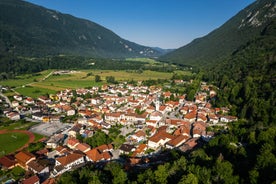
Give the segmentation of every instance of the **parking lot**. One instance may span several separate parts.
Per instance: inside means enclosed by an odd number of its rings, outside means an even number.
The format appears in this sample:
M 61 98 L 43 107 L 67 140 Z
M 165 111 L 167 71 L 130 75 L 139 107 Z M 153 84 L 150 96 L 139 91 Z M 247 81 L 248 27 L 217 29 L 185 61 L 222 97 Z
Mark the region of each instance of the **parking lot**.
M 58 132 L 61 132 L 71 127 L 72 125 L 64 123 L 41 123 L 38 125 L 36 125 L 32 127 L 29 131 L 43 135 L 48 136 L 50 136 Z

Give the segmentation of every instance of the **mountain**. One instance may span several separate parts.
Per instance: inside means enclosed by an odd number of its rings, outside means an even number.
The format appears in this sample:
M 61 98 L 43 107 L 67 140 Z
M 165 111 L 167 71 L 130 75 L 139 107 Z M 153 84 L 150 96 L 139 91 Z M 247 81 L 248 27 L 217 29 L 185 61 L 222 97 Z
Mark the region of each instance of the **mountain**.
M 162 56 L 163 55 L 168 54 L 169 53 L 175 50 L 176 49 L 165 49 L 158 47 L 150 47 L 153 49 L 160 52 Z
M 253 3 L 241 11 L 220 27 L 202 38 L 198 38 L 194 40 L 190 43 L 166 55 L 160 57 L 160 60 L 189 65 L 204 66 L 212 66 L 221 61 L 227 58 L 240 47 L 244 45 L 248 42 L 257 37 L 258 37 L 265 28 L 276 16 L 276 9 L 275 0 L 258 0 Z
M 63 54 L 66 55 L 77 55 L 97 57 L 114 57 L 118 58 L 129 57 L 149 57 L 160 56 L 160 52 L 149 47 L 139 45 L 121 38 L 116 34 L 100 25 L 90 21 L 78 18 L 39 6 L 20 0 L 0 0 L 0 53 L 9 53 L 20 56 L 34 56 L 57 55 Z

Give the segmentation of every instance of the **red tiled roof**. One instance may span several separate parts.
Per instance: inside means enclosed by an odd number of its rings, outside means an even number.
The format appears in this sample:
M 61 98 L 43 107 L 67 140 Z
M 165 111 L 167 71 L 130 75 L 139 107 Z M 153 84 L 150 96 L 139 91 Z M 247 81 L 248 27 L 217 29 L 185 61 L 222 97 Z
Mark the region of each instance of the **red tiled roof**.
M 168 144 L 175 147 L 176 146 L 180 143 L 186 141 L 189 137 L 185 135 L 180 134 L 180 135 L 177 136 L 173 139 L 168 142 Z
M 21 151 L 15 155 L 15 159 L 16 158 L 18 162 L 25 164 L 30 160 L 36 157 L 32 154 L 32 153 L 24 151 Z
M 57 158 L 56 160 L 60 163 L 61 163 L 62 166 L 65 166 L 83 157 L 83 155 L 81 154 L 75 153 L 71 153 L 73 154 L 69 154 L 65 156 Z
M 103 157 L 102 158 L 100 151 L 99 153 L 98 149 L 93 148 L 95 149 L 90 150 L 87 152 L 86 153 L 87 157 L 88 157 L 95 162 L 96 162 L 102 159 Z
M 150 140 L 148 141 L 156 142 L 156 143 L 160 141 L 161 139 L 165 140 L 166 138 L 171 139 L 175 138 L 174 137 L 173 135 L 169 134 L 164 131 L 161 131 L 157 133 L 148 139 Z
M 90 145 L 89 145 L 85 143 L 81 143 L 77 145 L 76 148 L 77 149 L 83 152 L 90 149 Z
M 22 181 L 22 184 L 33 184 L 39 182 L 39 180 L 38 176 L 35 175 L 31 177 Z
M 13 167 L 16 163 L 15 158 L 10 158 L 9 156 L 5 156 L 1 158 L 0 159 L 0 163 L 3 167 L 8 168 Z

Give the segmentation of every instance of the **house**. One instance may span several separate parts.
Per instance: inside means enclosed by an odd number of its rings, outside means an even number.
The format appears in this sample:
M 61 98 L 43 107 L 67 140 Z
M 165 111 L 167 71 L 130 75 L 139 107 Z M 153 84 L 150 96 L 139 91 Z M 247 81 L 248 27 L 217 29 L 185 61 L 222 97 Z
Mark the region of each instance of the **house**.
M 22 168 L 27 169 L 27 164 L 32 161 L 36 159 L 36 158 L 32 153 L 25 151 L 21 151 L 15 155 L 15 157 L 18 163 Z
M 113 151 L 113 145 L 111 144 L 105 144 L 101 145 L 95 148 L 98 149 L 101 153 L 105 152 L 109 152 Z
M 122 114 L 118 112 L 114 113 L 106 113 L 105 116 L 105 120 L 109 122 L 119 122 L 122 118 L 123 120 L 122 115 Z
M 15 161 L 15 157 L 12 155 L 7 155 L 0 158 L 0 165 L 2 169 L 11 169 L 18 163 Z
M 55 135 L 50 137 L 50 138 L 46 143 L 46 148 L 57 148 L 59 144 L 60 144 L 64 141 L 65 137 L 65 135 L 63 134 L 57 134 Z
M 206 134 L 206 125 L 205 123 L 201 121 L 196 121 L 198 122 L 193 123 L 193 135 L 194 139 L 196 137 L 201 137 L 201 136 Z
M 43 121 L 43 117 L 46 116 L 44 114 L 40 112 L 35 112 L 37 113 L 32 114 L 32 119 L 37 120 Z
M 215 124 L 219 122 L 219 117 L 215 114 L 213 113 L 208 115 L 209 121 Z
M 51 175 L 55 177 L 63 173 L 72 169 L 73 168 L 77 168 L 83 166 L 84 166 L 85 162 L 84 155 L 82 154 L 74 153 L 70 153 L 64 156 L 60 157 L 59 156 L 56 160 L 56 161 L 54 169 Z
M 201 121 L 206 123 L 207 122 L 207 118 L 204 114 L 200 113 L 198 113 L 197 117 L 197 121 Z
M 198 139 L 200 138 L 192 138 L 188 140 L 183 144 L 183 145 L 179 147 L 180 150 L 184 152 L 188 151 L 196 147 L 198 143 Z
M 151 113 L 149 117 L 149 120 L 160 121 L 161 120 L 163 116 L 161 112 L 157 111 L 155 111 Z
M 143 155 L 145 152 L 147 148 L 147 145 L 145 144 L 140 144 L 133 153 L 132 156 L 134 157 L 138 155 Z
M 146 120 L 146 125 L 149 126 L 155 127 L 155 128 L 159 126 L 159 123 L 155 120 Z
M 197 118 L 196 113 L 197 112 L 193 111 L 189 113 L 184 116 L 184 120 L 187 121 L 191 123 L 196 121 L 196 116 Z
M 146 133 L 144 131 L 140 130 L 138 130 L 135 134 L 131 136 L 131 139 L 135 141 L 135 142 L 139 142 L 144 141 L 146 137 Z
M 180 110 L 180 112 L 184 115 L 186 115 L 189 111 L 189 107 L 187 106 L 183 106 Z
M 180 135 L 177 136 L 166 143 L 166 148 L 172 149 L 178 147 L 188 140 L 189 138 L 189 136 L 180 134 Z
M 131 152 L 135 151 L 135 147 L 133 145 L 127 144 L 122 144 L 119 149 L 120 153 L 123 154 L 130 154 Z
M 67 146 L 71 149 L 76 149 L 77 145 L 80 143 L 79 140 L 73 137 L 69 137 L 67 141 Z
M 12 101 L 11 105 L 13 106 L 11 107 L 18 107 L 19 106 L 19 102 L 17 101 Z
M 85 143 L 79 143 L 76 147 L 76 149 L 84 153 L 88 152 L 91 148 L 90 145 L 89 145 Z
M 51 101 L 51 99 L 44 96 L 40 96 L 39 98 L 38 96 L 38 100 L 44 103 L 50 103 Z
M 190 137 L 191 126 L 189 125 L 183 125 L 179 126 L 179 128 L 175 130 L 174 134 L 173 135 L 177 136 L 182 134 L 183 135 Z
M 27 105 L 34 104 L 35 103 L 33 99 L 31 97 L 27 97 L 24 101 L 24 103 L 29 104 Z
M 101 122 L 101 126 L 106 129 L 112 128 L 111 127 L 111 125 L 110 124 L 105 122 Z
M 30 177 L 26 179 L 25 179 L 20 183 L 24 184 L 40 184 L 40 181 L 38 176 L 35 175 Z
M 73 126 L 68 132 L 68 136 L 72 137 L 76 137 L 77 135 L 80 131 L 82 127 L 82 125 L 81 124 L 77 124 Z
M 47 176 L 49 173 L 49 166 L 41 161 L 35 160 L 32 161 L 27 164 L 29 170 L 33 172 L 33 173 L 39 175 L 37 176 L 43 177 Z
M 109 145 L 104 145 L 97 147 L 88 151 L 87 153 L 86 151 L 86 157 L 88 161 L 95 162 L 110 160 L 112 157 L 112 156 L 109 151 L 109 150 L 113 150 L 113 146 Z
M 221 122 L 227 122 L 225 123 L 236 121 L 238 120 L 238 118 L 234 116 L 222 116 L 220 119 Z
M 18 95 L 14 95 L 13 98 L 18 101 L 22 101 L 23 100 L 22 96 Z
M 14 111 L 6 113 L 6 116 L 11 120 L 19 120 L 20 118 L 20 114 L 17 112 Z
M 160 146 L 164 146 L 167 142 L 174 138 L 174 136 L 165 132 L 166 131 L 159 131 L 161 132 L 157 132 L 156 134 L 149 138 L 148 143 L 148 147 L 154 149 L 156 149 L 160 147 Z

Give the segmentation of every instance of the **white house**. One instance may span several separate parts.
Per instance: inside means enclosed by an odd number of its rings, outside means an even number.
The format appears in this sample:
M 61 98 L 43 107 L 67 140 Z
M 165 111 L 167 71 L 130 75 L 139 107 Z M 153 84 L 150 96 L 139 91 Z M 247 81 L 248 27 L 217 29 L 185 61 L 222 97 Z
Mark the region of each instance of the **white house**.
M 52 171 L 52 176 L 55 177 L 67 171 L 72 169 L 73 167 L 76 168 L 76 167 L 84 165 L 85 163 L 84 155 L 76 153 L 70 153 L 66 155 L 58 158 L 56 160 L 55 166 L 53 172 Z

